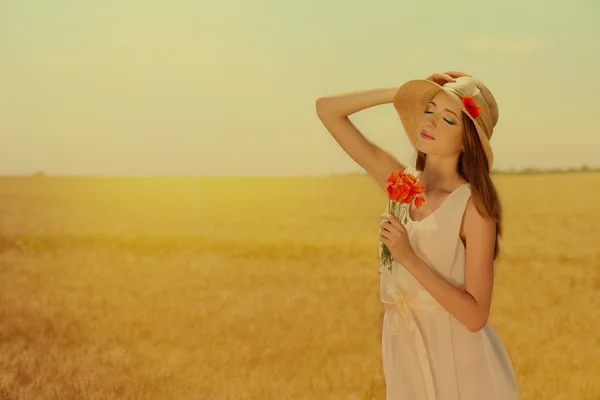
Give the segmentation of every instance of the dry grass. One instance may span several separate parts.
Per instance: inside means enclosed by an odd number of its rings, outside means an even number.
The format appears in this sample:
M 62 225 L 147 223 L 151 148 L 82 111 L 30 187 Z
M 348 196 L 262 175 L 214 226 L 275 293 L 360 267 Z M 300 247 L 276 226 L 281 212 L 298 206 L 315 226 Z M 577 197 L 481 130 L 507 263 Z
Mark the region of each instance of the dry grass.
M 0 399 L 384 399 L 380 340 L 381 308 L 378 295 L 377 228 L 386 200 L 369 178 L 352 176 L 333 178 L 155 179 L 95 178 L 0 178 Z M 505 234 L 497 275 L 491 320 L 506 344 L 515 366 L 524 399 L 600 399 L 597 365 L 600 358 L 599 328 L 600 284 L 600 209 L 595 205 L 600 193 L 600 173 L 495 177 L 505 209 Z

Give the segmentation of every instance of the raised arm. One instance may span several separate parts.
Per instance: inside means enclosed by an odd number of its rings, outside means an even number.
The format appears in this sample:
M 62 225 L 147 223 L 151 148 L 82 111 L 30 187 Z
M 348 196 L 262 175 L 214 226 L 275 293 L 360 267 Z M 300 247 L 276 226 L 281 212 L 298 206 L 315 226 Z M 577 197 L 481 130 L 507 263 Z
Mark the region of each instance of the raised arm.
M 375 179 L 379 186 L 383 189 L 390 172 L 404 170 L 405 165 L 401 163 L 392 155 L 369 140 L 355 126 L 350 120 L 348 116 L 358 111 L 378 105 L 391 103 L 398 87 L 389 87 L 351 92 L 317 98 L 316 111 L 319 118 L 336 141 L 349 156 Z

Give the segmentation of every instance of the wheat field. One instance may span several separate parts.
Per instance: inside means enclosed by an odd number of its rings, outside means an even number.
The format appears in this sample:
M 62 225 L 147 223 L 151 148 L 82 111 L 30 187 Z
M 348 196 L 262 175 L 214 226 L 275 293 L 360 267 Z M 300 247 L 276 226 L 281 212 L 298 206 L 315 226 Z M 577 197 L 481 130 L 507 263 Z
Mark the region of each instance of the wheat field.
M 367 176 L 348 176 L 290 178 L 154 178 L 0 177 L 0 399 L 384 399 L 380 336 L 383 311 L 379 299 L 378 251 L 377 232 L 386 197 Z M 600 209 L 595 205 L 600 194 L 600 173 L 585 173 L 493 176 L 504 206 L 505 233 L 497 266 L 491 321 L 504 341 L 514 363 L 523 399 L 600 399 L 600 384 L 598 380 L 600 295 Z

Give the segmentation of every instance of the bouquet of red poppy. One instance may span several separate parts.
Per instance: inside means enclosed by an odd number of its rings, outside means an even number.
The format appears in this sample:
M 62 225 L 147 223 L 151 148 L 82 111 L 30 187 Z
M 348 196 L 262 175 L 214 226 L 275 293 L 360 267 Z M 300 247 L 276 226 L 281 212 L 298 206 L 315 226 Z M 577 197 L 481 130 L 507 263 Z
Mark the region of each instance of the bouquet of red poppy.
M 422 184 L 417 181 L 416 177 L 409 173 L 404 172 L 392 172 L 388 178 L 383 190 L 386 190 L 389 198 L 388 209 L 389 214 L 394 215 L 402 224 L 407 224 L 407 215 L 410 204 L 414 201 L 416 207 L 420 208 L 425 201 L 421 194 L 424 189 Z M 392 260 L 392 256 L 390 251 L 385 244 L 382 243 L 381 259 L 388 267 L 391 271 Z M 398 209 L 402 209 L 402 213 L 398 213 Z

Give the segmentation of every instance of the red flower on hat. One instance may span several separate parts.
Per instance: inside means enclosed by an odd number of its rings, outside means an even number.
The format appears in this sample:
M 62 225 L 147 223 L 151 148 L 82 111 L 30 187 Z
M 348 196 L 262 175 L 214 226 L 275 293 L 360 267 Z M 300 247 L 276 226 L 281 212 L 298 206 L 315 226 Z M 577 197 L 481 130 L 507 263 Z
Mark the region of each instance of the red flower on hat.
M 476 104 L 472 98 L 469 94 L 465 94 L 462 99 L 462 103 L 469 113 L 473 118 L 477 118 L 481 113 L 482 112 L 482 108 Z

